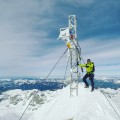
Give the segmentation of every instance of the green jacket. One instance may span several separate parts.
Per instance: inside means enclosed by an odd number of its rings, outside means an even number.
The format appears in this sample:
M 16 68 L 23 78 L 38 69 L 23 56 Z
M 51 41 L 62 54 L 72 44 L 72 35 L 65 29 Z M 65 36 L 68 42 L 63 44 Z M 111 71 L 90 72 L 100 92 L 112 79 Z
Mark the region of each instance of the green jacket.
M 86 72 L 89 73 L 93 73 L 93 66 L 94 66 L 93 62 L 89 62 L 91 63 L 83 64 L 79 64 L 80 67 L 86 67 Z

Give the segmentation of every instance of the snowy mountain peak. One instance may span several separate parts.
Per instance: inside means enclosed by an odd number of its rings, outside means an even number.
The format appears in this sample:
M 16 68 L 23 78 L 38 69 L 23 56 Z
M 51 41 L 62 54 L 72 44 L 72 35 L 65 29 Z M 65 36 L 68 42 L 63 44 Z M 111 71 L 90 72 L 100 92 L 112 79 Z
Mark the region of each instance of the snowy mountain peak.
M 63 89 L 59 95 L 57 96 L 51 101 L 38 109 L 34 114 L 34 115 L 29 118 L 29 120 L 66 120 L 108 120 L 117 120 L 118 118 L 118 117 L 113 109 L 110 105 L 109 103 L 104 96 L 100 91 L 96 90 L 94 92 L 90 92 L 90 88 L 87 88 L 87 89 L 83 87 L 83 83 L 82 86 L 80 83 L 79 88 L 79 95 L 74 97 L 71 97 L 70 99 L 70 91 L 69 86 Z M 119 108 L 111 101 L 115 108 L 119 113 L 120 114 Z
M 22 120 L 107 120 L 105 119 L 112 120 L 119 120 L 119 118 L 115 111 L 120 115 L 120 101 L 119 103 L 120 95 L 120 89 L 115 90 L 113 89 L 108 88 L 106 89 L 102 89 L 102 90 L 108 99 L 109 99 L 110 103 L 108 102 L 103 93 L 101 93 L 100 89 L 98 89 L 93 92 L 89 91 L 91 90 L 90 86 L 89 88 L 84 88 L 84 84 L 80 82 L 79 87 L 78 95 L 77 97 L 75 93 L 74 95 L 75 96 L 70 98 L 70 86 L 65 87 L 61 89 L 54 91 L 47 91 L 49 90 L 44 91 L 40 91 L 36 89 L 30 90 L 23 90 L 25 91 L 18 89 L 14 90 L 10 90 L 2 93 L 0 96 L 0 103 L 1 109 L 0 116 L 0 120 L 16 120 L 20 118 L 20 117 L 28 105 L 28 108 L 22 118 Z M 114 107 L 114 110 L 111 106 L 110 104 L 111 102 L 112 106 Z

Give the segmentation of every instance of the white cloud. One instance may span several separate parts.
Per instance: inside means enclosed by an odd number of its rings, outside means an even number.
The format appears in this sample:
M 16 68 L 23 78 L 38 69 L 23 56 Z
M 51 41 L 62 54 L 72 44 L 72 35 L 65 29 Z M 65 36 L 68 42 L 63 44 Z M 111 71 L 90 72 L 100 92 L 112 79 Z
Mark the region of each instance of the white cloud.
M 89 39 L 84 41 L 80 43 L 82 47 L 82 51 L 83 55 L 90 56 L 92 57 L 90 58 L 95 58 L 93 57 L 100 59 L 100 60 L 104 59 L 103 60 L 112 58 L 116 58 L 120 57 L 119 50 L 120 52 L 119 44 L 120 46 L 120 40 L 119 40 L 120 38 L 112 40 L 104 40 L 106 41 L 100 40 L 93 38 L 94 39 Z
M 31 68 L 29 67 L 37 61 L 35 59 L 33 62 L 34 55 L 36 51 L 40 49 L 41 51 L 44 50 L 44 46 L 48 40 L 47 36 L 48 32 L 43 30 L 42 28 L 43 26 L 46 27 L 47 23 L 51 22 L 52 20 L 48 18 L 47 19 L 43 16 L 46 14 L 50 14 L 53 10 L 54 1 L 53 3 L 52 0 L 43 1 L 45 0 L 38 1 L 36 0 L 35 1 L 31 0 L 12 0 L 14 1 L 6 0 L 7 1 L 1 0 L 0 3 L 0 17 L 1 15 L 0 24 L 0 58 L 1 56 L 0 63 L 0 67 L 2 68 L 1 75 L 29 75 L 25 72 L 27 68 Z M 37 30 L 35 29 L 38 29 L 34 27 L 41 27 Z
M 0 61 L 1 75 L 7 75 L 12 76 L 16 75 L 16 76 L 20 75 L 35 76 L 46 75 L 52 68 L 59 58 L 65 48 L 64 42 L 62 47 L 58 45 L 54 47 L 53 48 L 48 46 L 46 50 L 46 46 L 53 42 L 55 40 L 53 39 L 48 38 L 48 32 L 43 28 L 46 28 L 49 23 L 53 23 L 53 19 L 47 16 L 53 12 L 54 12 L 54 5 L 56 1 L 52 0 L 11 0 L 13 1 L 7 0 L 1 0 L 0 3 L 0 17 L 1 15 L 0 24 Z M 98 65 L 110 63 L 118 63 L 120 58 L 119 52 L 120 50 L 119 46 L 120 44 L 119 39 L 106 41 L 102 42 L 104 40 L 99 40 L 94 38 L 92 39 L 88 39 L 81 42 L 80 40 L 80 44 L 81 46 L 84 59 L 90 58 Z M 63 74 L 64 73 L 64 69 L 66 66 L 66 57 L 63 57 L 65 58 L 61 61 L 56 69 L 56 73 L 54 71 L 54 74 Z M 75 0 L 77 1 L 73 1 L 79 5 L 89 5 L 95 2 L 93 1 L 95 0 Z M 105 68 L 105 66 L 100 66 L 102 67 L 98 67 L 100 71 L 101 70 Z M 107 66 L 105 70 L 109 69 Z M 115 69 L 116 66 L 112 67 Z M 65 2 L 69 2 L 68 0 Z
M 89 58 L 93 61 L 94 61 L 94 62 L 96 66 L 96 73 L 99 74 L 104 73 L 104 75 L 107 74 L 111 73 L 114 74 L 119 74 L 120 62 L 119 63 L 120 57 L 120 53 L 119 55 L 120 50 L 120 46 L 119 48 L 120 42 L 120 38 L 109 40 L 105 40 L 105 41 L 97 39 L 98 38 L 91 38 L 93 39 L 88 39 L 81 42 L 80 42 L 82 49 L 82 53 L 83 53 L 82 55 L 85 61 Z M 102 72 L 103 71 L 105 72 Z

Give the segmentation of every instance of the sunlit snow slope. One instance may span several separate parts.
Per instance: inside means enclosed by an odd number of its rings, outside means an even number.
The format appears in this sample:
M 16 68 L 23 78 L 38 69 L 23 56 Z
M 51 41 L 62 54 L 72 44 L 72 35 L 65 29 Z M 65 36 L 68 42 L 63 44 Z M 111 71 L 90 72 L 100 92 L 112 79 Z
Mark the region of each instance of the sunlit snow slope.
M 90 92 L 90 89 L 92 88 L 84 88 L 84 86 L 85 85 L 81 84 L 79 86 L 79 94 L 76 98 L 76 96 L 70 98 L 70 90 L 69 86 L 68 86 L 61 91 L 62 92 L 51 101 L 45 104 L 36 111 L 29 119 L 30 120 L 119 120 L 119 118 L 105 97 L 99 90 L 95 90 L 94 92 Z M 111 103 L 114 107 L 116 111 L 120 114 L 120 111 L 118 107 L 111 101 L 110 101 Z

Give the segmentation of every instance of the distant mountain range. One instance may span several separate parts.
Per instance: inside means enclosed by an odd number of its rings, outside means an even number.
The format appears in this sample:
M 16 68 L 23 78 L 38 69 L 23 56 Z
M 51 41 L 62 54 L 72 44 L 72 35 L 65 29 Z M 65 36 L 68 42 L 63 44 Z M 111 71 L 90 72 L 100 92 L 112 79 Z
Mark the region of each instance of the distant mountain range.
M 53 91 L 58 89 L 62 89 L 64 85 L 65 86 L 68 85 L 70 83 L 70 79 L 66 79 L 64 82 L 62 78 L 50 78 L 46 80 L 43 78 L 34 78 L 30 77 L 32 78 L 0 78 L 0 92 L 2 92 L 15 89 L 28 90 L 37 89 L 41 91 L 49 90 Z M 109 88 L 116 89 L 120 88 L 120 77 L 95 77 L 94 83 L 95 81 L 95 86 L 96 90 L 98 88 Z M 80 79 L 79 82 L 82 82 L 82 79 Z M 90 85 L 90 81 L 88 79 L 88 81 Z
M 33 79 L 27 78 L 23 79 L 25 78 L 19 79 L 12 78 L 10 79 L 0 79 L 0 91 L 3 92 L 9 90 L 17 89 L 28 90 L 37 89 L 41 91 L 48 90 L 54 91 L 54 90 L 63 88 L 64 85 L 65 87 L 65 85 L 62 80 L 55 78 L 57 79 L 50 79 L 46 80 L 42 79 Z

